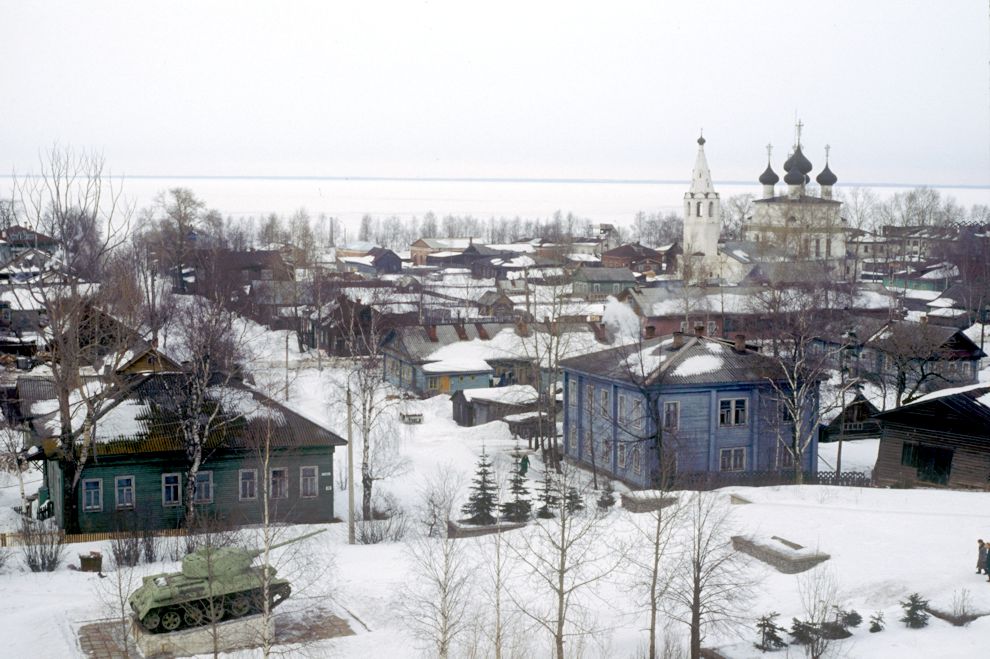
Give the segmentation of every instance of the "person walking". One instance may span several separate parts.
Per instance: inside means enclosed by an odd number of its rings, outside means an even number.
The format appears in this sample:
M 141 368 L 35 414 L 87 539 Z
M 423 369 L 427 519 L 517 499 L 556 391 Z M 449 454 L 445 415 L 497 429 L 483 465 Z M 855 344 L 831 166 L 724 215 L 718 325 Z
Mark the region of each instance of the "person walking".
M 978 551 L 977 574 L 983 573 L 989 576 L 987 566 L 988 546 L 982 539 L 978 539 Z

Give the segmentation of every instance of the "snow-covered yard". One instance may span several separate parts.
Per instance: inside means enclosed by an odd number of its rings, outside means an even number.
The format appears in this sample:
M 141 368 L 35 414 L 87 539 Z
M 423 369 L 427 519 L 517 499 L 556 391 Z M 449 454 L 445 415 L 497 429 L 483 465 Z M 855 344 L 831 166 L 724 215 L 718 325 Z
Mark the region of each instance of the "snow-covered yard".
M 990 536 L 990 493 L 966 492 L 781 486 L 762 488 L 730 488 L 716 493 L 729 508 L 731 531 L 757 537 L 779 536 L 832 556 L 823 566 L 837 579 L 841 606 L 858 610 L 865 618 L 882 610 L 888 628 L 879 634 L 868 634 L 865 621 L 838 649 L 847 657 L 969 657 L 984 651 L 990 634 L 990 616 L 962 628 L 933 618 L 929 627 L 910 631 L 897 621 L 903 615 L 897 603 L 915 590 L 941 609 L 952 610 L 952 600 L 967 590 L 973 611 L 990 613 L 990 583 L 975 574 L 975 539 Z M 344 657 L 417 657 L 430 655 L 399 614 L 403 588 L 415 571 L 405 543 L 348 546 L 346 524 L 335 524 L 324 534 L 307 541 L 305 556 L 331 568 L 314 580 L 306 564 L 293 557 L 279 571 L 290 574 L 302 588 L 285 607 L 316 605 L 329 607 L 349 622 L 356 635 L 316 642 L 306 653 Z M 0 575 L 0 620 L 5 656 L 81 657 L 75 632 L 82 623 L 109 616 L 104 600 L 107 580 L 64 568 L 53 574 L 28 574 L 15 551 Z M 465 429 L 453 423 L 449 398 L 439 395 L 433 399 L 401 401 L 403 411 L 423 413 L 422 425 L 396 426 L 395 435 L 405 462 L 403 472 L 377 485 L 394 496 L 412 517 L 420 506 L 424 480 L 445 466 L 463 477 L 462 501 L 483 445 L 492 457 L 501 482 L 511 467 L 515 444 L 503 421 Z M 570 639 L 568 648 L 584 647 L 585 656 L 640 657 L 645 643 L 646 613 L 630 590 L 635 578 L 621 569 L 585 591 L 583 619 L 594 635 Z M 774 610 L 781 614 L 781 625 L 803 615 L 797 589 L 799 576 L 779 573 L 740 553 L 736 561 L 758 583 L 744 610 L 750 621 L 739 638 L 730 634 L 710 635 L 704 645 L 724 647 L 726 656 L 738 658 L 764 656 L 753 648 L 755 618 Z M 306 368 L 290 371 L 289 406 L 343 433 L 342 370 Z M 490 588 L 485 581 L 495 535 L 462 541 L 473 586 L 472 605 L 478 607 L 472 618 L 484 628 Z M 598 540 L 611 549 L 635 537 L 634 525 L 646 519 L 616 507 L 605 517 Z M 517 614 L 515 635 L 523 654 L 548 657 L 549 636 Z M 844 443 L 843 470 L 871 470 L 876 456 L 876 439 Z M 520 603 L 541 601 L 539 582 L 516 561 L 507 589 Z M 0 481 L 0 530 L 11 530 L 16 518 L 8 509 L 18 500 L 14 480 Z M 284 392 L 284 371 L 257 371 L 257 383 L 280 401 Z M 109 555 L 107 543 L 70 546 L 68 562 L 78 562 L 76 555 L 96 548 Z M 536 531 L 532 526 L 505 535 L 506 541 L 518 547 Z M 346 494 L 334 482 L 336 514 L 346 519 Z M 535 454 L 528 477 L 533 492 L 544 470 Z M 835 444 L 821 446 L 823 469 L 834 463 Z M 178 569 L 176 562 L 140 567 L 145 573 Z M 736 494 L 753 503 L 729 506 L 729 494 Z M 789 648 L 775 656 L 804 656 L 800 648 Z M 675 623 L 670 630 L 686 639 L 686 627 Z M 344 468 L 346 451 L 338 451 L 337 468 Z

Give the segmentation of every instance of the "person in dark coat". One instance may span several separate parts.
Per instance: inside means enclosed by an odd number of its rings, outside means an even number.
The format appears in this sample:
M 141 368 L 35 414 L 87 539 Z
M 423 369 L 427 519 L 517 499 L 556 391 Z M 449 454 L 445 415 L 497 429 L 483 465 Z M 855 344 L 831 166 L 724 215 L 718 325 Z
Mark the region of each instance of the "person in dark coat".
M 986 543 L 981 539 L 978 539 L 978 551 L 977 574 L 983 573 L 986 574 L 988 573 L 987 567 L 988 547 Z

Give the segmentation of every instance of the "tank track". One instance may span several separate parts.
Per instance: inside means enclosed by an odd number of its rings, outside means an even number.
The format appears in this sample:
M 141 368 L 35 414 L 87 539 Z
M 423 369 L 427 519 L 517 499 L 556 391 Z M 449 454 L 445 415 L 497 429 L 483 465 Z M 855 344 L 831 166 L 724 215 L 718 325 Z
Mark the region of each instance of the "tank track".
M 243 592 L 167 605 L 151 609 L 139 622 L 144 629 L 152 633 L 166 633 L 183 629 L 205 626 L 225 620 L 230 620 L 263 612 L 263 590 L 259 588 Z M 287 583 L 273 585 L 270 590 L 270 610 L 275 608 L 291 595 L 291 586 Z

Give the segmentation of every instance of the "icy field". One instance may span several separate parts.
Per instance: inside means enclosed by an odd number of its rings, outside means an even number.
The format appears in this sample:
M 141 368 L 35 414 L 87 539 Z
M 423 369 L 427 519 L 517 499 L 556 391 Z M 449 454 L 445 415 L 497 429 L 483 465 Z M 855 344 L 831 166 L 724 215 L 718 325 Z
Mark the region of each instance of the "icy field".
M 888 629 L 878 634 L 867 633 L 867 621 L 837 647 L 837 656 L 890 658 L 970 657 L 985 652 L 990 633 L 990 616 L 959 628 L 934 618 L 926 629 L 910 630 L 897 621 L 903 613 L 897 603 L 915 590 L 940 609 L 952 610 L 953 599 L 967 593 L 972 611 L 990 614 L 990 583 L 975 574 L 975 539 L 990 537 L 990 493 L 785 486 L 769 488 L 734 488 L 717 493 L 728 508 L 731 532 L 764 537 L 779 536 L 832 555 L 823 567 L 834 575 L 842 608 L 854 608 L 865 618 L 882 610 Z M 430 655 L 399 612 L 410 596 L 402 590 L 415 572 L 406 543 L 347 546 L 345 524 L 334 524 L 329 532 L 306 542 L 306 551 L 280 554 L 279 570 L 294 579 L 297 594 L 279 612 L 310 606 L 327 607 L 349 622 L 356 635 L 317 642 L 293 651 L 308 656 L 411 658 Z M 63 568 L 52 574 L 28 574 L 15 553 L 0 573 L 0 634 L 4 640 L 3 657 L 82 657 L 75 634 L 81 623 L 109 617 L 107 579 Z M 401 426 L 397 438 L 405 463 L 403 473 L 379 483 L 413 515 L 420 506 L 424 480 L 444 466 L 462 475 L 465 493 L 483 444 L 492 456 L 501 481 L 510 467 L 514 443 L 502 421 L 465 429 L 452 422 L 450 401 L 440 395 L 430 400 L 405 403 L 407 410 L 423 412 L 423 425 Z M 637 577 L 622 568 L 576 595 L 582 627 L 592 633 L 571 638 L 567 647 L 588 657 L 638 657 L 644 648 L 647 614 L 633 590 Z M 755 618 L 772 610 L 781 613 L 780 622 L 788 626 L 792 617 L 803 616 L 797 588 L 799 576 L 782 574 L 740 553 L 734 559 L 756 585 L 744 608 L 750 621 L 738 637 L 724 632 L 709 634 L 704 645 L 721 647 L 728 657 L 805 656 L 799 647 L 764 656 L 753 648 Z M 538 580 L 517 560 L 512 560 L 505 601 L 514 656 L 548 657 L 549 636 L 517 611 L 512 599 L 534 611 L 546 601 Z M 453 656 L 465 656 L 469 644 L 483 648 L 480 656 L 491 656 L 485 632 L 491 617 L 489 572 L 496 540 L 491 536 L 462 541 L 470 577 L 472 616 L 478 627 L 465 633 Z M 342 428 L 340 372 L 306 367 L 292 373 L 289 404 L 317 420 Z M 633 542 L 636 526 L 648 524 L 648 515 L 635 515 L 614 507 L 595 534 L 604 548 Z M 870 469 L 876 441 L 844 444 L 844 469 Z M 9 509 L 17 500 L 16 482 L 4 474 L 0 490 L 0 530 L 10 530 L 15 518 Z M 503 536 L 510 559 L 536 533 L 532 526 Z M 259 384 L 272 393 L 284 390 L 284 373 L 257 373 Z M 70 546 L 67 561 L 77 563 L 76 555 L 96 548 L 109 555 L 109 546 L 99 544 Z M 535 455 L 528 477 L 532 487 L 542 478 L 542 466 Z M 336 513 L 346 518 L 346 493 L 336 489 Z M 177 562 L 140 567 L 142 573 L 175 570 Z M 750 505 L 728 505 L 729 492 L 748 498 Z M 686 626 L 673 622 L 669 632 L 686 640 Z M 823 446 L 822 458 L 831 461 L 834 446 Z

